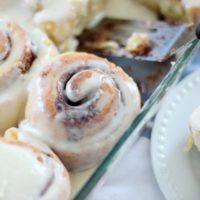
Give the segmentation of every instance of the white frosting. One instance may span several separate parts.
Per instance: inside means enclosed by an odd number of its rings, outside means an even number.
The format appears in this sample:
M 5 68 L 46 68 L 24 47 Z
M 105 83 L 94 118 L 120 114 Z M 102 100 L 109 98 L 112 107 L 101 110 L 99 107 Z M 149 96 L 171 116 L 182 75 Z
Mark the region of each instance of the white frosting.
M 56 56 L 58 55 L 58 51 L 54 44 L 52 43 L 46 35 L 45 33 L 38 29 L 28 29 L 27 27 L 27 31 L 31 40 L 34 44 L 36 50 L 35 55 L 36 53 L 36 58 L 34 61 L 30 71 L 29 75 L 33 77 L 34 76 L 40 72 L 43 68 L 44 65 Z M 30 77 L 28 79 L 30 82 Z
M 190 21 L 199 22 L 200 18 L 200 12 L 199 14 L 200 6 L 200 0 L 149 0 L 135 0 L 136 1 L 137 1 L 142 4 L 140 5 L 145 5 L 154 11 L 155 11 L 159 14 L 162 14 L 167 20 L 174 21 L 179 20 L 186 21 Z M 144 13 L 145 12 L 141 12 L 142 16 Z M 133 0 L 131 1 L 133 2 L 134 0 Z
M 17 21 L 22 23 L 27 22 L 31 19 L 34 13 L 32 9 L 31 9 L 25 5 L 23 0 L 4 0 L 0 0 L 0 17 L 10 17 Z
M 148 20 L 153 21 L 157 19 L 157 15 L 152 11 L 148 9 L 144 6 L 140 4 L 133 0 L 125 0 L 121 1 L 117 0 L 109 0 L 106 9 L 106 15 L 109 17 L 111 17 L 123 19 L 131 19 Z
M 69 179 L 68 175 L 63 166 L 59 161 L 37 150 L 35 152 L 34 148 L 24 145 L 20 143 L 9 143 L 9 141 L 0 140 L 0 161 L 1 165 L 0 176 L 0 199 L 7 200 L 33 200 L 37 199 L 46 200 L 58 200 L 69 199 L 70 186 Z
M 76 102 L 81 100 L 89 96 L 93 93 L 98 90 L 103 81 L 107 81 L 109 83 L 112 81 L 103 74 L 99 72 L 95 71 L 93 71 L 85 70 L 85 71 L 76 73 L 69 81 L 67 85 L 65 90 L 65 94 L 72 102 Z M 73 85 L 74 78 L 75 80 L 82 76 L 82 75 L 84 72 L 88 73 L 86 72 L 89 71 L 91 74 L 92 75 L 88 78 L 79 83 L 78 87 L 75 89 L 74 90 L 72 83 Z
M 25 80 L 21 77 L 20 76 L 22 75 L 19 75 L 17 83 L 13 83 L 13 87 L 9 87 L 5 90 L 1 92 L 0 99 L 0 119 L 1 117 L 0 124 L 0 133 L 2 133 L 8 128 L 12 126 L 17 126 L 17 123 L 21 118 L 23 114 L 24 107 L 26 99 L 25 93 L 26 93 L 24 86 L 22 83 Z

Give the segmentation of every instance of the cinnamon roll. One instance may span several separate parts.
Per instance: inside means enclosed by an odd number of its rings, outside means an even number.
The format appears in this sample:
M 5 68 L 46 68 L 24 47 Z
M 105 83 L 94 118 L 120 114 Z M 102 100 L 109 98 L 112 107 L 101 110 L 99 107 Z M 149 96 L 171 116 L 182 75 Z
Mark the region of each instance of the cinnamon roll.
M 77 41 L 75 40 L 74 36 L 81 33 L 82 30 L 89 25 L 93 24 L 101 19 L 103 15 L 103 9 L 105 5 L 108 0 L 61 0 L 57 1 L 53 0 L 8 0 L 4 1 L 0 1 L 0 16 L 8 15 L 12 17 L 19 22 L 38 27 L 45 31 L 52 40 L 56 43 L 58 47 L 62 50 L 75 49 Z
M 39 72 L 42 63 L 49 59 L 53 55 L 57 55 L 57 50 L 53 45 L 41 31 L 33 30 L 30 34 L 23 28 L 17 24 L 9 20 L 4 19 L 0 21 L 0 133 L 1 133 L 11 126 L 16 126 L 23 112 L 26 99 L 26 93 L 27 82 L 31 79 L 33 75 Z
M 70 182 L 68 173 L 63 165 L 52 151 L 48 147 L 41 143 L 39 145 L 41 148 L 32 145 L 18 140 L 17 136 L 19 130 L 12 128 L 7 131 L 5 138 L 0 138 L 0 161 L 1 165 L 0 176 L 0 199 L 7 200 L 34 200 L 38 199 L 45 200 L 68 200 L 70 193 Z
M 20 128 L 24 130 L 28 133 L 33 135 L 49 145 L 59 156 L 69 170 L 81 170 L 89 167 L 99 162 L 128 127 L 140 109 L 140 95 L 136 84 L 122 69 L 104 59 L 98 57 L 91 54 L 81 53 L 68 53 L 59 56 L 45 66 L 43 70 L 31 85 L 29 92 L 28 101 L 25 114 L 26 120 L 21 123 Z

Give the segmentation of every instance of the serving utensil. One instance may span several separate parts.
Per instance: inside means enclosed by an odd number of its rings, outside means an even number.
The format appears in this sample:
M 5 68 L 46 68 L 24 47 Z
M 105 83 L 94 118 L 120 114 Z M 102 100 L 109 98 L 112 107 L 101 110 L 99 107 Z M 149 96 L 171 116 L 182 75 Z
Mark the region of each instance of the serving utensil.
M 114 60 L 118 58 L 135 59 L 135 60 L 148 61 L 161 62 L 165 61 L 170 57 L 175 54 L 180 47 L 192 38 L 194 37 L 194 28 L 191 24 L 187 24 L 159 22 L 147 22 L 136 20 L 124 20 L 105 18 L 100 24 L 93 28 L 87 29 L 83 33 L 79 38 L 79 43 L 78 50 L 93 53 Z M 127 41 L 133 33 L 140 34 L 145 34 L 150 43 L 150 50 L 142 52 L 138 55 L 126 50 Z

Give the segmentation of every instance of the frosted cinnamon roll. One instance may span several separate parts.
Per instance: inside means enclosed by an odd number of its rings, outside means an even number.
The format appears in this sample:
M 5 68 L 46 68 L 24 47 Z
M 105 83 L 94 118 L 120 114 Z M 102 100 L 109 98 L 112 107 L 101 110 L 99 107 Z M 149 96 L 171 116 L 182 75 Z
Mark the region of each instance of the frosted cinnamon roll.
M 68 53 L 59 56 L 49 63 L 31 85 L 30 88 L 26 110 L 26 120 L 21 123 L 20 128 L 27 131 L 49 145 L 57 153 L 69 170 L 81 170 L 91 166 L 99 162 L 128 127 L 140 109 L 140 95 L 137 87 L 134 81 L 120 68 L 104 59 L 98 57 L 91 54 L 79 53 Z
M 58 159 L 54 153 L 44 144 L 40 145 L 41 148 L 32 145 L 18 140 L 17 136 L 18 130 L 14 128 L 7 130 L 5 138 L 0 138 L 0 161 L 1 165 L 0 176 L 0 199 L 7 200 L 40 200 L 68 200 L 70 193 L 70 182 L 68 173 L 62 164 Z
M 33 75 L 37 73 L 41 67 L 41 63 L 46 60 L 53 55 L 57 55 L 57 51 L 53 44 L 47 43 L 48 39 L 44 34 L 39 31 L 33 30 L 30 35 L 27 31 L 17 24 L 9 20 L 0 20 L 0 120 L 0 133 L 1 133 L 11 126 L 16 126 L 23 112 L 26 99 L 26 90 L 27 82 L 31 79 Z
M 48 35 L 57 45 L 62 50 L 74 49 L 77 42 L 74 38 L 77 34 L 80 34 L 83 29 L 89 25 L 92 24 L 102 18 L 103 14 L 103 9 L 105 5 L 108 0 L 61 0 L 57 1 L 53 0 L 7 0 L 5 1 L 0 1 L 0 16 L 8 15 L 12 17 L 19 22 L 38 27 L 45 31 Z

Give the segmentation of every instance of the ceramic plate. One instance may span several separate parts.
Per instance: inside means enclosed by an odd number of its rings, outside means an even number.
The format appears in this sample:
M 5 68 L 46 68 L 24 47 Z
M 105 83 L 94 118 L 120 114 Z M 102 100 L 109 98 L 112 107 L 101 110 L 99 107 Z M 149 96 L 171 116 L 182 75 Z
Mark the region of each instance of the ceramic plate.
M 184 152 L 185 142 L 189 132 L 188 123 L 189 118 L 192 112 L 200 103 L 200 71 L 196 71 L 183 80 L 172 90 L 169 93 L 164 100 L 161 108 L 156 118 L 152 134 L 151 152 L 154 172 L 158 183 L 167 200 L 200 200 L 200 154 L 195 147 L 189 152 Z

